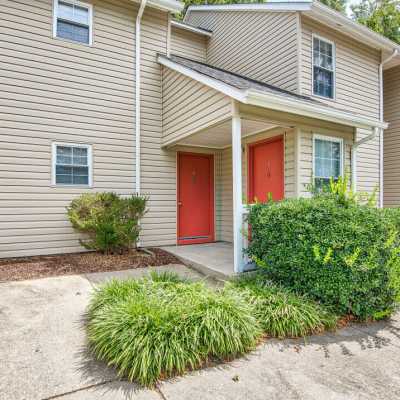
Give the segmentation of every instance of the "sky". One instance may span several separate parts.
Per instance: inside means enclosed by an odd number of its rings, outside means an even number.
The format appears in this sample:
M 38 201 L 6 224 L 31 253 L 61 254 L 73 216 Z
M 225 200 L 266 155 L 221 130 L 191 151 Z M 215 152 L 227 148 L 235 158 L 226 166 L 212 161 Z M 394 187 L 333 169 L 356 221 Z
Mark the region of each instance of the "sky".
M 351 11 L 350 6 L 356 4 L 357 4 L 361 1 L 357 0 L 348 0 L 348 2 L 346 12 L 349 17 L 351 17 Z

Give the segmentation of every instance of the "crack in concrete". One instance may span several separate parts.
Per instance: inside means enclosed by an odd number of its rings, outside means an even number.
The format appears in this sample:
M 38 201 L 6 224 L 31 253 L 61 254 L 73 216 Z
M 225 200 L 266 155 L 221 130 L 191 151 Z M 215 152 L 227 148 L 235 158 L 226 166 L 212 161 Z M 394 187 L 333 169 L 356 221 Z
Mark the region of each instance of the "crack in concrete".
M 167 398 L 161 390 L 161 389 L 158 384 L 155 387 L 155 392 L 157 392 L 161 398 L 163 400 L 168 400 Z
M 115 379 L 112 380 L 110 380 L 102 382 L 95 384 L 90 385 L 80 388 L 67 392 L 60 394 L 44 398 L 40 399 L 43 400 L 52 400 L 57 399 L 82 391 L 97 387 L 103 386 L 110 383 L 119 381 Z

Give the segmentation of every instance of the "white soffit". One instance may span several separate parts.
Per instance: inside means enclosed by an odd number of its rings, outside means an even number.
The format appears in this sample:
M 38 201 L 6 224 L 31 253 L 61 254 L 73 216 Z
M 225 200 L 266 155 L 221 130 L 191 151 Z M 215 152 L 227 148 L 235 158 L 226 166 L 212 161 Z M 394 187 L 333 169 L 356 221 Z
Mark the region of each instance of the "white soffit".
M 174 144 L 181 145 L 199 147 L 205 147 L 217 149 L 222 149 L 231 146 L 232 134 L 232 123 L 230 119 L 220 124 L 203 130 L 183 139 Z M 254 121 L 243 119 L 242 122 L 242 138 L 274 128 L 277 125 L 274 125 L 259 121 Z

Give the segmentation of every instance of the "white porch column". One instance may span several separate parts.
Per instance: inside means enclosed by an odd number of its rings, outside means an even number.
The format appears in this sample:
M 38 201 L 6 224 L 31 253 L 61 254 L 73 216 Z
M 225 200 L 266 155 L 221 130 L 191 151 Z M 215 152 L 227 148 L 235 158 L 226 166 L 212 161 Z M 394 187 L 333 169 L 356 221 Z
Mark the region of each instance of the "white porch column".
M 244 267 L 243 248 L 242 221 L 243 223 L 242 175 L 242 162 L 241 129 L 241 121 L 237 103 L 233 101 L 232 130 L 232 167 L 233 181 L 233 234 L 234 256 L 234 272 L 237 273 L 243 272 Z

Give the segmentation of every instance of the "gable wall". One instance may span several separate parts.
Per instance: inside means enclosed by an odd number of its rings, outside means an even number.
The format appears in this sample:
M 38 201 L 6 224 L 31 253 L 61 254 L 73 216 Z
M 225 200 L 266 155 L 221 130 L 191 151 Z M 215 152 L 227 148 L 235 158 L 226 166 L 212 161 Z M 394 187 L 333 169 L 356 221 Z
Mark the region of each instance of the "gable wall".
M 213 31 L 213 35 L 209 40 L 207 51 L 207 62 L 212 65 L 289 90 L 297 91 L 297 18 L 296 13 L 276 12 L 267 13 L 259 12 L 219 12 L 191 11 L 187 22 L 194 26 L 204 28 Z

